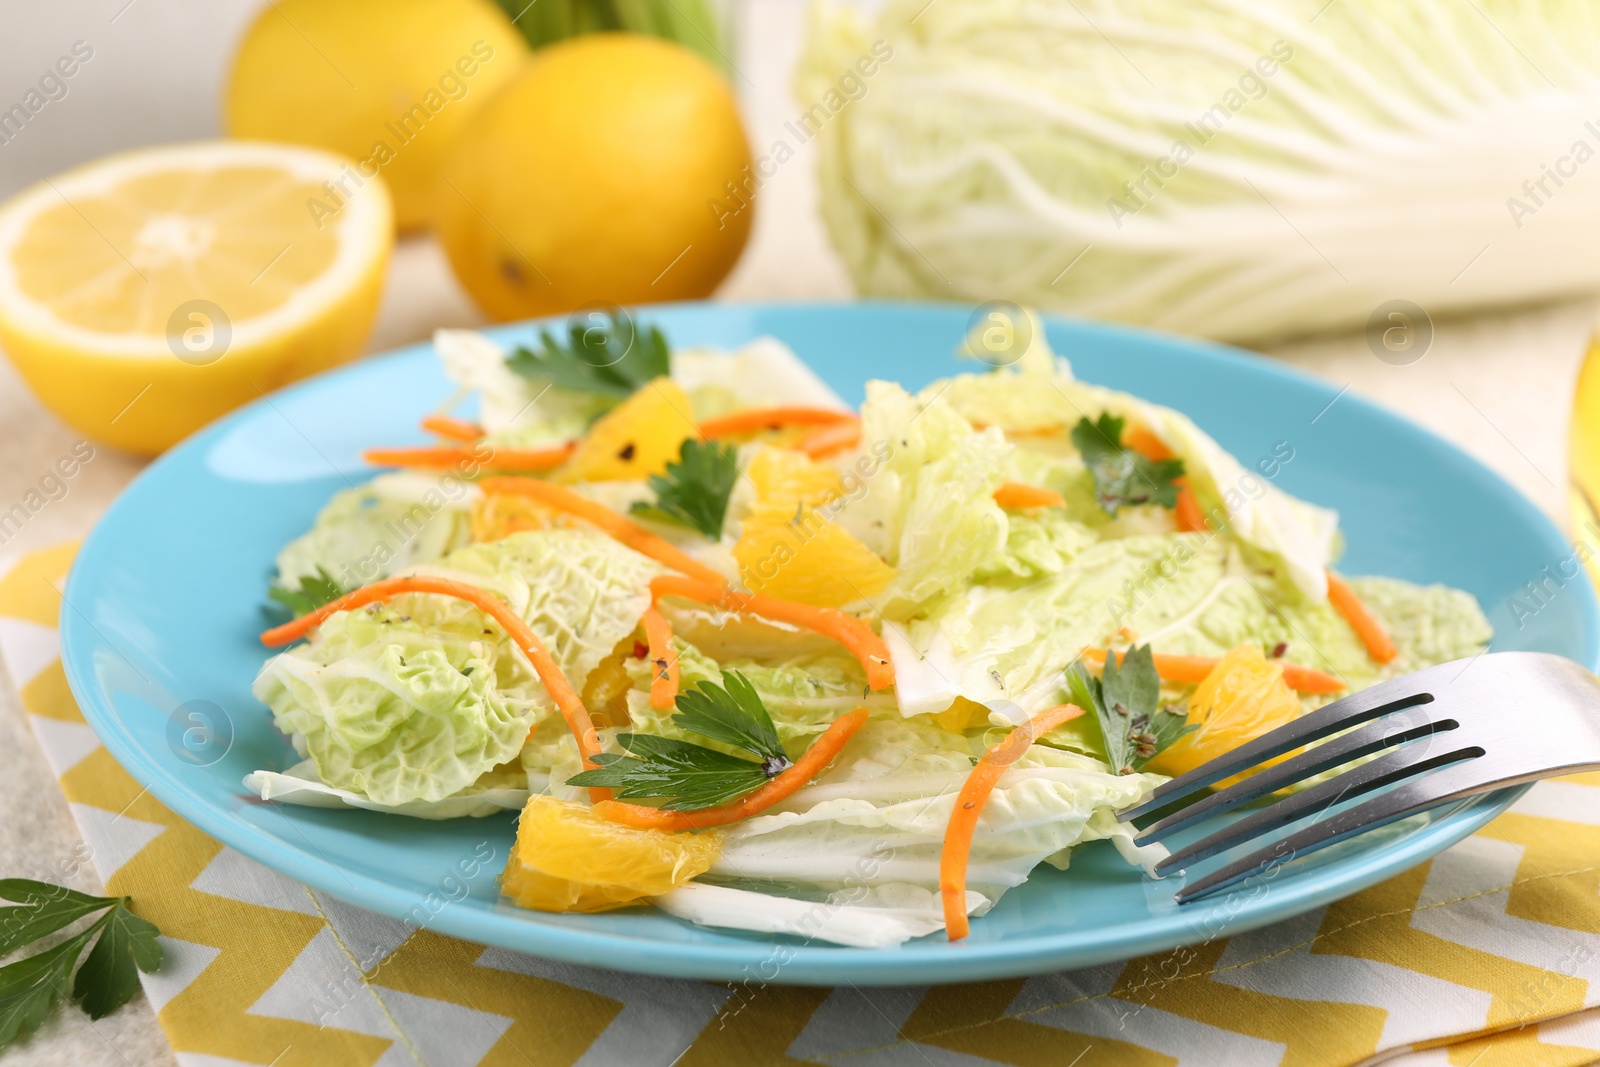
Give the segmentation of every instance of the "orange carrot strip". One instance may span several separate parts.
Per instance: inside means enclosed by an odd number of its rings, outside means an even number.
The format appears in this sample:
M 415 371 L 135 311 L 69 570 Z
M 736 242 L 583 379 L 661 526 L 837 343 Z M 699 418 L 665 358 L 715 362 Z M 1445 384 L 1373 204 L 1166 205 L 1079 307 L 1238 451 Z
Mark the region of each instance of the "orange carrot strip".
M 1205 678 L 1219 661 L 1215 658 L 1155 653 L 1153 659 L 1157 673 L 1164 680 L 1197 684 Z M 1284 680 L 1289 687 L 1299 692 L 1316 695 L 1343 692 L 1350 687 L 1341 679 L 1310 667 L 1285 662 L 1282 666 Z M 1082 651 L 1083 658 L 1095 666 L 1102 666 L 1108 653 L 1105 649 L 1089 648 Z
M 992 495 L 995 502 L 1004 509 L 1013 510 L 1063 506 L 1065 502 L 1061 494 L 1044 488 L 1018 482 L 1004 482 Z
M 819 736 L 793 765 L 740 799 L 726 805 L 694 811 L 674 811 L 607 799 L 593 805 L 593 812 L 612 821 L 640 828 L 674 831 L 684 831 L 729 824 L 760 813 L 786 799 L 805 785 L 829 764 L 867 720 L 868 710 L 862 706 L 836 720 Z
M 1174 481 L 1180 487 L 1173 513 L 1177 528 L 1183 532 L 1202 532 L 1209 529 L 1209 525 L 1196 497 L 1189 485 L 1186 477 L 1180 477 Z
M 700 432 L 706 439 L 780 428 L 786 426 L 820 426 L 855 421 L 856 416 L 850 413 L 827 409 L 803 407 L 775 407 L 750 409 L 708 419 L 700 423 Z
M 516 449 L 477 444 L 469 448 L 437 447 L 374 449 L 364 453 L 363 458 L 372 465 L 407 467 L 449 467 L 464 463 L 475 464 L 484 469 L 509 471 L 548 470 L 560 465 L 572 452 L 576 445 L 568 443 L 543 449 Z
M 1179 477 L 1173 481 L 1180 489 L 1173 511 L 1177 527 L 1181 532 L 1201 532 L 1210 528 L 1196 497 L 1189 485 L 1187 477 Z M 1123 444 L 1154 462 L 1172 458 L 1174 454 L 1151 430 L 1142 426 L 1135 426 L 1124 431 Z
M 1289 663 L 1282 664 L 1284 680 L 1288 686 L 1298 692 L 1315 695 L 1323 695 L 1347 691 L 1350 687 L 1342 679 L 1313 668 Z
M 718 572 L 694 559 L 675 546 L 653 534 L 608 508 L 565 487 L 537 479 L 514 477 L 488 477 L 478 483 L 485 493 L 514 493 L 528 496 L 595 525 L 611 537 L 666 566 L 698 580 L 719 587 L 725 587 L 727 579 Z
M 466 442 L 473 442 L 485 436 L 483 428 L 475 423 L 441 414 L 433 414 L 424 418 L 420 424 L 423 429 L 444 438 Z
M 1386 664 L 1396 657 L 1397 649 L 1382 623 L 1372 614 L 1344 580 L 1329 570 L 1327 576 L 1329 601 L 1351 626 L 1363 643 L 1372 658 L 1380 664 Z
M 503 601 L 483 588 L 441 577 L 420 575 L 383 579 L 346 594 L 293 621 L 266 631 L 259 636 L 263 644 L 271 648 L 297 640 L 336 612 L 352 610 L 405 594 L 424 593 L 453 597 L 472 604 L 499 624 L 524 653 L 573 733 L 586 768 L 596 767 L 591 758 L 601 747 L 587 708 L 537 634 Z M 590 794 L 595 799 L 609 798 L 609 790 L 601 789 Z
M 990 748 L 969 773 L 958 795 L 947 826 L 940 857 L 940 891 L 948 939 L 954 941 L 966 937 L 970 930 L 965 904 L 967 870 L 977 823 L 989 796 L 1007 769 L 1025 754 L 1040 736 L 1059 725 L 1084 714 L 1083 709 L 1071 704 L 1062 704 L 1043 711 L 1012 731 L 1001 741 Z
M 1284 680 L 1288 686 L 1298 692 L 1315 695 L 1323 695 L 1347 691 L 1351 687 L 1341 679 L 1316 669 L 1290 663 L 1282 664 Z
M 809 430 L 795 442 L 794 447 L 814 459 L 820 459 L 859 445 L 861 438 L 861 425 L 857 419 L 830 424 L 820 425 Z
M 666 618 L 652 605 L 643 615 L 642 620 L 648 644 L 648 655 L 651 668 L 650 702 L 653 708 L 660 710 L 672 708 L 675 704 L 680 682 L 679 667 L 672 643 L 672 631 Z
M 866 623 L 845 613 L 760 594 L 733 590 L 726 586 L 665 574 L 653 579 L 650 586 L 653 597 L 677 596 L 711 606 L 760 616 L 771 620 L 789 623 L 833 639 L 845 647 L 863 665 L 871 691 L 883 690 L 895 682 L 886 644 Z
M 1124 430 L 1122 443 L 1125 447 L 1130 448 L 1154 462 L 1172 458 L 1174 454 L 1166 444 L 1149 429 L 1141 425 L 1135 425 Z

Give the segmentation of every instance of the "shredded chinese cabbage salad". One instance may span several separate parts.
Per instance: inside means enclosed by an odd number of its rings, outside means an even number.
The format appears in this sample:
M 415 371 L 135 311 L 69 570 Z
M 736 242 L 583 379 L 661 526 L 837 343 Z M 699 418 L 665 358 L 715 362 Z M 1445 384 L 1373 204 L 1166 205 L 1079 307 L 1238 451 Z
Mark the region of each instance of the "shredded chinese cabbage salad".
M 1340 577 L 1337 514 L 1287 495 L 1276 482 L 1295 454 L 1287 441 L 1248 464 L 1230 455 L 1183 413 L 1077 379 L 1038 330 L 1013 366 L 973 369 L 916 390 L 875 380 L 854 412 L 779 342 L 763 337 L 733 352 L 671 347 L 658 331 L 615 320 L 511 351 L 475 332 L 440 331 L 435 345 L 462 398 L 479 395 L 479 421 L 434 416 L 435 445 L 372 452 L 386 472 L 333 496 L 309 530 L 282 548 L 270 594 L 282 623 L 262 636 L 274 648 L 253 686 L 299 759 L 245 778 L 264 800 L 440 819 L 522 812 L 501 891 L 522 907 L 570 912 L 650 905 L 699 924 L 882 947 L 941 931 L 954 938 L 1042 864 L 1066 870 L 1074 846 L 1104 838 L 1131 864 L 1155 860 L 1116 816 L 1164 781 L 1344 693 L 1485 648 L 1491 628 L 1470 594 L 1383 577 Z

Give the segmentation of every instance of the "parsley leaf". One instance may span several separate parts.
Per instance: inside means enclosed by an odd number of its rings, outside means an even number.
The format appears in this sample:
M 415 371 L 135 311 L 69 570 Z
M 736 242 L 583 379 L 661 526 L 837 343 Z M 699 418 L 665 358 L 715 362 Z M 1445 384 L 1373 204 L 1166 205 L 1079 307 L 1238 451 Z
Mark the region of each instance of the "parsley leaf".
M 659 328 L 637 329 L 632 321 L 622 316 L 610 315 L 608 324 L 585 326 L 574 321 L 569 328 L 570 342 L 565 344 L 549 331 L 542 331 L 535 347 L 519 347 L 506 358 L 507 367 L 520 376 L 550 384 L 561 389 L 609 398 L 614 405 L 653 379 L 670 374 L 670 350 Z
M 36 1029 L 69 994 L 94 1019 L 105 1017 L 132 998 L 138 990 L 137 971 L 155 972 L 164 959 L 156 926 L 129 911 L 126 898 L 92 896 L 59 886 L 25 879 L 0 879 L 0 897 L 16 904 L 0 909 L 0 958 L 99 910 L 105 913 L 86 929 L 59 944 L 0 968 L 0 1050 Z M 94 946 L 80 968 L 77 962 L 92 941 Z
M 1161 708 L 1149 718 L 1146 730 L 1150 738 L 1149 743 L 1151 750 L 1149 756 L 1136 755 L 1137 765 L 1140 767 L 1180 738 L 1199 729 L 1199 724 L 1188 723 L 1185 710 L 1181 708 Z
M 349 592 L 340 582 L 319 565 L 316 574 L 302 577 L 296 587 L 292 589 L 276 582 L 269 586 L 267 594 L 269 599 L 288 612 L 292 618 L 298 618 Z
M 674 722 L 684 729 L 733 746 L 765 760 L 781 761 L 787 766 L 787 757 L 772 720 L 755 689 L 745 676 L 735 671 L 724 671 L 722 688 L 706 682 L 680 695 Z
M 1092 422 L 1086 417 L 1081 418 L 1071 432 L 1071 440 L 1083 458 L 1093 481 L 1096 499 L 1103 511 L 1113 516 L 1121 506 L 1153 503 L 1168 507 L 1176 506 L 1179 489 L 1174 480 L 1184 475 L 1184 463 L 1178 459 L 1151 460 L 1121 444 L 1125 420 L 1107 412 L 1100 415 L 1098 422 Z
M 699 531 L 712 540 L 720 539 L 729 500 L 738 476 L 738 471 L 734 452 L 715 443 L 689 438 L 682 443 L 679 460 L 668 463 L 664 475 L 651 475 L 648 482 L 657 495 L 656 504 L 636 502 L 630 510 L 635 513 L 658 516 Z
M 645 798 L 666 799 L 662 806 L 670 810 L 694 811 L 731 802 L 768 781 L 762 764 L 680 740 L 642 734 L 620 734 L 617 739 L 628 754 L 608 753 L 593 757 L 601 768 L 585 771 L 569 780 L 569 784 L 610 787 L 622 799 Z
M 1175 740 L 1198 727 L 1186 723 L 1183 712 L 1158 707 L 1160 684 L 1149 645 L 1129 649 L 1121 658 L 1109 654 L 1099 680 L 1089 673 L 1080 659 L 1066 670 L 1068 689 L 1073 702 L 1095 713 L 1104 740 L 1107 762 L 1117 774 L 1133 773 Z
M 52 948 L 0 969 L 0 1050 L 36 1030 L 65 997 L 70 975 L 85 946 L 100 927 L 96 925 Z
M 103 909 L 116 902 L 115 898 L 97 897 L 54 885 L 22 879 L 0 879 L 0 898 L 16 902 L 18 906 L 0 907 L 0 959 L 68 925 L 79 918 Z
M 680 694 L 673 722 L 683 729 L 748 752 L 757 762 L 685 741 L 644 734 L 619 734 L 617 740 L 627 754 L 603 753 L 593 757 L 599 767 L 568 778 L 568 784 L 587 787 L 598 786 L 614 789 L 619 799 L 650 798 L 665 800 L 664 809 L 690 811 L 727 804 L 755 789 L 791 766 L 770 716 L 750 682 L 739 672 L 723 671 L 721 686 L 707 680 Z
M 154 972 L 162 964 L 163 950 L 157 939 L 160 931 L 154 924 L 135 915 L 120 903 L 102 920 L 104 927 L 98 940 L 78 971 L 73 986 L 73 996 L 92 1019 L 102 1019 L 133 998 L 138 990 L 137 971 Z

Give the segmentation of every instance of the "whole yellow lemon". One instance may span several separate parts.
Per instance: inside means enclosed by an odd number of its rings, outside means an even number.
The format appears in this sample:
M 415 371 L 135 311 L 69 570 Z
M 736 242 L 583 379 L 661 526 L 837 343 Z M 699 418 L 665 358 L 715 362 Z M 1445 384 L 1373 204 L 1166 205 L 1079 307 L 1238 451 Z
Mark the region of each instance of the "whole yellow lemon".
M 238 49 L 224 94 L 224 125 L 229 136 L 300 144 L 328 149 L 357 161 L 363 180 L 381 172 L 394 197 L 397 224 L 402 231 L 426 225 L 439 192 L 438 167 L 446 149 L 468 115 L 515 75 L 529 50 L 510 18 L 489 0 L 278 0 L 266 6 Z M 328 211 L 335 211 L 353 186 L 353 178 L 344 190 L 330 189 L 324 198 Z
M 751 227 L 751 157 L 734 98 L 725 79 L 702 58 L 678 44 L 632 34 L 605 33 L 580 37 L 537 51 L 515 80 L 469 118 L 445 160 L 437 229 L 458 279 L 477 302 L 494 318 L 511 319 L 562 311 L 600 302 L 624 304 L 698 298 L 709 295 L 738 259 Z

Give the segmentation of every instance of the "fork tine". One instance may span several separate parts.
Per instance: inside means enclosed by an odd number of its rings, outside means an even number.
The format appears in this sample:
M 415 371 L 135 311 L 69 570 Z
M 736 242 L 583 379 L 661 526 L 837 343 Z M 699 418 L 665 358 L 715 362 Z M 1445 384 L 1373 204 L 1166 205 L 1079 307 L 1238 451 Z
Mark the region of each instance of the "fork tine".
M 1246 841 L 1282 827 L 1304 816 L 1325 810 L 1338 803 L 1437 767 L 1482 754 L 1482 748 L 1468 746 L 1435 753 L 1409 748 L 1393 751 L 1243 818 L 1164 858 L 1154 867 L 1157 873 L 1180 868 L 1227 850 Z
M 1390 721 L 1375 721 L 1315 746 L 1284 762 L 1260 770 L 1243 781 L 1204 798 L 1152 824 L 1135 838 L 1135 844 L 1144 844 L 1161 839 L 1202 819 L 1222 813 L 1365 755 L 1401 745 L 1413 740 L 1457 727 L 1455 719 L 1424 722 L 1401 731 L 1393 731 Z
M 1417 690 L 1418 681 L 1415 676 L 1407 676 L 1378 684 L 1334 702 L 1292 721 L 1157 787 L 1149 799 L 1137 806 L 1120 813 L 1119 818 L 1126 821 L 1142 816 L 1255 765 L 1345 729 L 1393 712 L 1431 702 L 1432 694 Z
M 1307 827 L 1189 884 L 1175 894 L 1176 903 L 1183 905 L 1224 890 L 1256 874 L 1270 871 L 1296 858 L 1424 810 L 1495 788 L 1493 776 L 1479 773 L 1469 761 L 1413 781 Z

